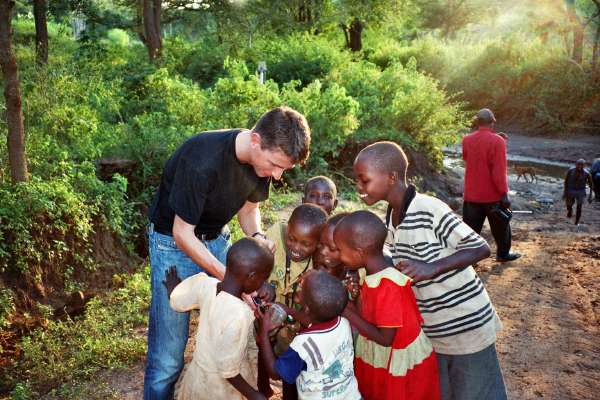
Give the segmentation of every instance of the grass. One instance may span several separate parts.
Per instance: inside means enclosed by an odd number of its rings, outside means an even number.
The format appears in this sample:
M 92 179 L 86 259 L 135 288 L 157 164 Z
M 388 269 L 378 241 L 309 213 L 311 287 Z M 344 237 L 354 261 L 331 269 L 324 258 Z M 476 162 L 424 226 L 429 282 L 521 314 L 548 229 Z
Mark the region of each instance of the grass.
M 144 356 L 146 351 L 146 337 L 142 330 L 147 324 L 147 312 L 150 298 L 149 265 L 141 271 L 121 279 L 124 283 L 123 287 L 92 299 L 86 307 L 86 314 L 81 318 L 49 322 L 47 327 L 37 329 L 29 336 L 23 338 L 21 343 L 22 357 L 8 378 L 16 383 L 10 397 L 15 400 L 22 400 L 38 398 L 49 390 L 60 391 L 63 383 L 83 381 L 89 379 L 102 370 L 127 367 Z M 71 393 L 67 398 L 90 398 L 85 395 L 78 397 Z

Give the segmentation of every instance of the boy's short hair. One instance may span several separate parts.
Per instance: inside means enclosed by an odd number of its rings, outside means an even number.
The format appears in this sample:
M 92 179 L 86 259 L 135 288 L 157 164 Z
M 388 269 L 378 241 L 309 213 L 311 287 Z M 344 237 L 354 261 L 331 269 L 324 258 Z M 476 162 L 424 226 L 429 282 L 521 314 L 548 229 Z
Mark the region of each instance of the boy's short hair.
M 382 251 L 387 235 L 387 229 L 381 219 L 373 213 L 365 210 L 361 210 L 352 213 L 341 220 L 337 225 L 336 230 L 343 230 L 347 233 L 344 237 L 345 241 L 353 248 L 358 248 L 376 251 Z
M 329 177 L 323 176 L 316 176 L 311 178 L 305 183 L 304 190 L 304 196 L 306 197 L 311 186 L 318 183 L 322 182 L 324 183 L 332 189 L 332 192 L 335 199 L 337 196 L 337 188 L 335 184 Z
M 327 220 L 327 215 L 325 211 L 320 207 L 316 205 L 312 204 L 301 204 L 294 209 L 289 219 L 288 223 L 301 223 L 310 226 L 321 226 L 325 224 Z
M 356 160 L 369 157 L 373 166 L 380 171 L 388 173 L 397 172 L 399 178 L 406 180 L 406 176 L 409 163 L 405 153 L 401 147 L 397 143 L 390 141 L 381 141 L 372 144 L 362 149 L 357 156 Z
M 246 238 L 241 239 L 233 244 L 228 251 L 226 259 L 226 274 L 231 273 L 237 275 L 247 274 L 251 272 L 256 272 L 271 271 L 274 264 L 274 258 L 273 254 L 263 241 L 260 241 L 254 238 Z
M 311 139 L 311 132 L 306 118 L 298 112 L 288 107 L 282 106 L 271 110 L 262 115 L 252 130 L 261 136 L 261 148 L 269 150 L 280 149 L 286 156 L 290 157 L 294 164 L 303 164 L 308 157 Z
M 475 114 L 474 120 L 477 125 L 489 125 L 496 122 L 495 116 L 491 110 L 487 108 L 482 108 L 484 109 L 479 110 L 476 115 Z
M 347 292 L 342 282 L 325 271 L 319 270 L 313 270 L 307 275 L 303 289 L 303 300 L 308 306 L 312 314 L 317 320 L 317 322 L 324 322 L 341 315 L 348 302 Z
M 341 220 L 351 214 L 348 212 L 343 212 L 339 213 L 330 217 L 326 222 L 327 226 L 334 226 L 338 224 Z

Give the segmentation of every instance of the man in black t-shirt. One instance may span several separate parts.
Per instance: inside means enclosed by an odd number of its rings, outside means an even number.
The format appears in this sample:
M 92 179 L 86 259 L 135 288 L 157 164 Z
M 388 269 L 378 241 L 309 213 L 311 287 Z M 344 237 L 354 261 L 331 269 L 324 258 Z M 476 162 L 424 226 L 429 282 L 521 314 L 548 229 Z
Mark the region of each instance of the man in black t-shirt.
M 170 307 L 166 288 L 163 284 L 165 271 L 174 264 L 181 280 L 203 271 L 219 279 L 223 279 L 225 258 L 230 242 L 227 224 L 236 214 L 244 234 L 264 240 L 274 252 L 274 244 L 266 239 L 262 231 L 258 203 L 268 198 L 270 179 L 280 179 L 284 171 L 304 162 L 308 156 L 310 143 L 310 131 L 306 119 L 299 113 L 287 107 L 279 107 L 264 114 L 252 130 L 235 129 L 202 133 L 194 136 L 181 145 L 166 163 L 159 187 L 149 212 L 149 245 L 152 297 L 149 313 L 148 347 L 144 386 L 144 399 L 172 399 L 174 385 L 183 367 L 183 356 L 188 337 L 189 313 L 176 313 Z

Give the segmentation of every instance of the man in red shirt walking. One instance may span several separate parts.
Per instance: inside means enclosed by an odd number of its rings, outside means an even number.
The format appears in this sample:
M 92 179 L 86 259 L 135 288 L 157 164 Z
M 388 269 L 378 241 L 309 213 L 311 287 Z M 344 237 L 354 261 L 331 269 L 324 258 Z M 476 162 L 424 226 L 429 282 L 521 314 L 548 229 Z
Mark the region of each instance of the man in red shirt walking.
M 520 257 L 520 253 L 510 253 L 511 244 L 510 211 L 510 202 L 508 198 L 506 147 L 505 139 L 494 132 L 493 127 L 496 120 L 491 110 L 484 108 L 477 113 L 476 118 L 478 130 L 464 137 L 462 143 L 462 156 L 466 166 L 464 190 L 463 221 L 479 234 L 487 217 L 492 233 L 497 245 L 497 261 L 503 262 L 512 261 Z

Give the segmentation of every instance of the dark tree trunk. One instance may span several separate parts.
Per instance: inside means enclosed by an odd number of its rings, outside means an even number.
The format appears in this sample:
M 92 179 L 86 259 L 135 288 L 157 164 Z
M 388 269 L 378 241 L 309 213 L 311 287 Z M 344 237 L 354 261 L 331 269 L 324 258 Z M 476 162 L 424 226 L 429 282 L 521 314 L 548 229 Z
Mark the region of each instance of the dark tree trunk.
M 28 176 L 27 160 L 25 153 L 25 140 L 23 118 L 21 103 L 21 99 L 18 76 L 18 71 L 16 59 L 12 50 L 12 9 L 14 5 L 14 1 L 0 0 L 0 65 L 4 79 L 5 90 L 4 91 L 6 106 L 6 118 L 8 130 L 7 144 L 11 175 L 13 183 L 28 181 Z
M 583 60 L 583 52 L 584 30 L 583 26 L 578 17 L 577 17 L 574 0 L 567 0 L 567 10 L 568 14 L 572 27 L 573 36 L 572 59 L 577 63 L 581 65 Z
M 48 60 L 48 40 L 47 19 L 46 15 L 47 11 L 47 4 L 46 0 L 34 0 L 33 6 L 35 23 L 36 33 L 36 59 L 38 64 L 46 64 Z
M 161 0 L 144 0 L 143 9 L 144 42 L 148 50 L 150 60 L 156 60 L 160 55 L 162 48 L 162 42 L 160 21 L 161 7 Z
M 597 79 L 600 77 L 600 74 L 599 74 L 597 69 L 598 65 L 599 50 L 600 44 L 600 22 L 598 22 L 594 39 L 594 43 L 591 63 L 592 69 L 592 76 Z
M 349 47 L 351 51 L 356 52 L 362 50 L 362 37 L 363 25 L 359 19 L 355 18 L 350 25 L 349 30 Z

